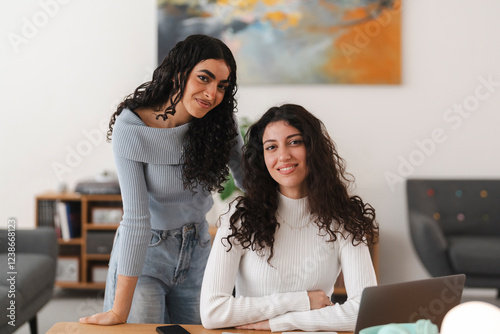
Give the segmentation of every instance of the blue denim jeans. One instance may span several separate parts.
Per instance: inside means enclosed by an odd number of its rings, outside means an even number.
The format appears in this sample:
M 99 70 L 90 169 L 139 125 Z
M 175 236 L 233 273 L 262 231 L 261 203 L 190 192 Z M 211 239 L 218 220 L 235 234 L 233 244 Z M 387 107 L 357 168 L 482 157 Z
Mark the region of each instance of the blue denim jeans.
M 134 295 L 131 309 L 127 322 L 132 323 L 185 324 L 201 324 L 200 315 L 200 293 L 203 276 L 210 249 L 210 236 L 207 222 L 187 224 L 180 228 L 171 230 L 151 230 L 152 236 L 141 275 L 138 280 Z M 120 253 L 119 230 L 118 228 L 115 239 L 110 261 L 106 285 L 104 305 L 104 311 L 110 310 L 113 306 L 115 294 L 117 277 L 117 260 Z

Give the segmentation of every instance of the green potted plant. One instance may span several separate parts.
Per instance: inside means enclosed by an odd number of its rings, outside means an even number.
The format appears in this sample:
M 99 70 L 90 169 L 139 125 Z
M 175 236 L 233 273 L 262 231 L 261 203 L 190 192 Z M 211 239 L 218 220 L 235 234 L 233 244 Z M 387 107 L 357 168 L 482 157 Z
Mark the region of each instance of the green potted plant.
M 236 186 L 233 176 L 229 173 L 227 181 L 224 184 L 224 191 L 220 193 L 220 198 L 223 202 L 224 201 L 232 196 L 235 192 L 240 192 L 241 194 L 241 190 Z M 252 124 L 252 122 L 246 117 L 242 117 L 239 121 L 239 129 L 242 136 L 246 145 L 246 134 L 248 129 Z

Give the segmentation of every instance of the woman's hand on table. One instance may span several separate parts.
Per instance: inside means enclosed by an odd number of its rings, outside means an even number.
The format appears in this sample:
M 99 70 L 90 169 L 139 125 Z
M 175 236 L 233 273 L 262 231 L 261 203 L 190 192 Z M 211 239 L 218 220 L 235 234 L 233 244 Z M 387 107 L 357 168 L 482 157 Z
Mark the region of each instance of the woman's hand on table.
M 308 295 L 310 303 L 310 308 L 311 310 L 320 309 L 327 306 L 333 305 L 333 304 L 328 296 L 321 290 L 318 290 L 314 291 L 308 291 Z
M 80 323 L 103 325 L 115 325 L 125 323 L 128 317 L 132 303 L 133 296 L 138 278 L 135 276 L 130 276 L 118 275 L 116 287 L 116 291 L 113 308 L 107 312 L 99 313 L 86 317 L 79 318 Z
M 86 324 L 109 325 L 115 325 L 124 323 L 125 321 L 122 320 L 118 315 L 111 311 L 107 311 L 109 312 L 98 313 L 91 316 L 85 317 L 80 318 L 78 322 Z

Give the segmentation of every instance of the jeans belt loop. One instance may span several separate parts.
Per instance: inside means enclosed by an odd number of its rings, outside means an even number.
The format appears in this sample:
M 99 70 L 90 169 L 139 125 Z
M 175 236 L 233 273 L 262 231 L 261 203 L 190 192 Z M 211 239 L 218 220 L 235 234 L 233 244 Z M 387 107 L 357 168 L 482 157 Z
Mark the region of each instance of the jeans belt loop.
M 198 223 L 194 223 L 195 225 L 194 224 L 195 230 L 195 239 L 198 240 L 199 240 L 199 232 L 200 224 Z

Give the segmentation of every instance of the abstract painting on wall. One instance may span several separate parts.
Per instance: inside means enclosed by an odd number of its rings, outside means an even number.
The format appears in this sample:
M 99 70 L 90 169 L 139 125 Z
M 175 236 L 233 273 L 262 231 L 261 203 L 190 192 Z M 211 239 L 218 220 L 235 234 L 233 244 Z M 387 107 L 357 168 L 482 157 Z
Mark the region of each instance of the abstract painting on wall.
M 219 38 L 230 47 L 237 61 L 239 84 L 401 84 L 401 0 L 194 0 L 158 0 L 158 60 L 160 64 L 174 44 L 192 34 L 200 33 Z

